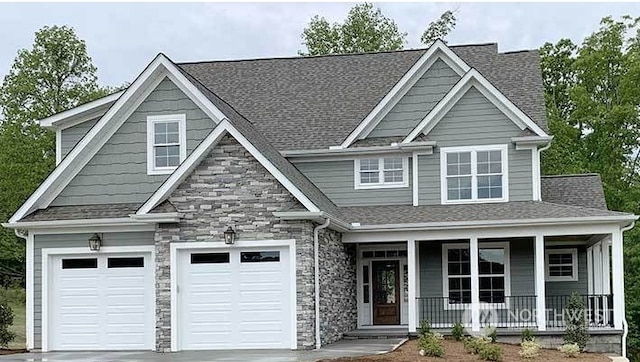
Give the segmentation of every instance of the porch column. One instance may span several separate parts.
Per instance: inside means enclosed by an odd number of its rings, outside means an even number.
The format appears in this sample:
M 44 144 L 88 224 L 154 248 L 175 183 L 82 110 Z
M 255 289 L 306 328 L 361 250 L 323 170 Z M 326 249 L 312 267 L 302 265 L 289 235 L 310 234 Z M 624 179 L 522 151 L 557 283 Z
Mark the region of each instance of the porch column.
M 538 329 L 542 331 L 546 330 L 546 303 L 545 280 L 545 254 L 544 236 L 541 234 L 536 234 L 535 239 L 535 274 L 536 308 L 536 321 Z
M 613 303 L 614 325 L 614 329 L 623 330 L 624 310 L 625 312 L 624 299 L 624 280 L 623 257 L 623 241 L 621 229 L 617 228 L 612 234 L 612 269 L 613 291 Z
M 478 238 L 474 236 L 470 240 L 470 254 L 471 288 L 471 302 L 472 331 L 480 331 L 480 309 L 479 286 L 479 266 L 478 259 L 479 261 Z
M 407 241 L 407 255 L 408 281 L 408 331 L 411 333 L 417 331 L 417 309 L 416 288 L 416 266 L 418 261 L 416 257 L 416 241 L 412 239 Z
M 603 275 L 602 288 L 603 286 L 602 293 L 605 294 L 610 294 L 611 290 L 610 279 L 610 238 L 605 238 L 601 243 L 602 267 Z

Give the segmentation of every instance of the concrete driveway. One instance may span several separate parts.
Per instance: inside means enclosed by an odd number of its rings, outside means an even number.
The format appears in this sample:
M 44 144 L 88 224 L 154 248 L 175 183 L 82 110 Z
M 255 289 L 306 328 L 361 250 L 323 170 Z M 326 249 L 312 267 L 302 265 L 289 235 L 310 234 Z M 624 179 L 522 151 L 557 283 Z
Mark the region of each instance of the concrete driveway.
M 390 351 L 403 340 L 401 339 L 363 339 L 361 340 L 343 340 L 326 346 L 316 351 L 261 350 L 205 351 L 189 351 L 173 353 L 138 352 L 66 352 L 28 353 L 0 356 L 0 362 L 10 361 L 19 362 L 118 362 L 124 361 L 131 362 L 143 362 L 147 361 L 162 362 L 196 362 L 213 361 L 236 362 L 309 362 L 326 359 L 367 355 L 382 353 Z

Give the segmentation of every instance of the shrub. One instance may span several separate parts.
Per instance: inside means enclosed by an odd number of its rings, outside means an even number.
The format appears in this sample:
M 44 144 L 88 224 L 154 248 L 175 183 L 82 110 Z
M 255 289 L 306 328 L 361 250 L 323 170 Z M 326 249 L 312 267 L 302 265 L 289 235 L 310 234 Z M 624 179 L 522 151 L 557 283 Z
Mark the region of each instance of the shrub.
M 523 330 L 521 334 L 521 342 L 529 341 L 533 341 L 534 339 L 534 337 L 533 332 L 529 329 L 527 328 Z
M 497 341 L 497 329 L 493 327 L 489 327 L 485 328 L 485 334 L 489 339 L 490 337 L 491 342 L 494 343 Z
M 488 337 L 469 337 L 463 340 L 463 345 L 466 352 L 470 354 L 479 354 L 480 350 L 486 345 L 491 344 L 491 339 Z
M 481 359 L 487 361 L 502 361 L 502 348 L 497 344 L 489 343 L 485 343 L 480 349 L 478 354 Z
M 15 334 L 7 329 L 13 324 L 14 314 L 11 308 L 4 302 L 0 302 L 0 347 L 7 347 L 10 342 L 15 338 Z
M 420 337 L 418 342 L 418 346 L 420 351 L 420 355 L 424 356 L 435 357 L 444 357 L 443 335 L 436 333 L 430 333 Z
M 453 338 L 457 341 L 461 341 L 464 335 L 464 329 L 463 325 L 459 322 L 458 322 L 454 324 L 454 325 L 451 333 Z
M 581 350 L 578 344 L 574 343 L 566 343 L 561 346 L 557 349 L 566 357 L 568 357 L 575 358 L 579 356 Z
M 584 350 L 590 338 L 587 329 L 585 317 L 585 306 L 582 297 L 574 292 L 569 298 L 565 310 L 566 326 L 564 338 L 565 344 L 575 343 L 579 346 L 580 350 Z
M 519 355 L 523 358 L 529 359 L 533 358 L 538 357 L 540 353 L 541 345 L 537 342 L 534 340 L 526 340 L 521 343 L 521 348 L 519 352 Z
M 425 320 L 421 322 L 418 328 L 418 334 L 420 337 L 425 336 L 431 334 L 431 328 L 429 322 Z

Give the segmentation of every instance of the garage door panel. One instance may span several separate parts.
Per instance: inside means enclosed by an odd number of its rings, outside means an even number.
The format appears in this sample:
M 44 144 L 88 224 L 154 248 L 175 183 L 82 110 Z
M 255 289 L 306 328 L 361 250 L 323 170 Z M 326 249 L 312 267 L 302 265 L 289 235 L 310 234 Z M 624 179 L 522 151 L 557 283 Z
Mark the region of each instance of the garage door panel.
M 150 255 L 134 255 L 118 254 L 116 259 L 120 259 L 120 266 L 130 258 L 147 267 L 125 267 L 109 268 L 109 260 L 114 254 L 94 254 L 84 257 L 53 256 L 51 264 L 50 301 L 49 350 L 100 350 L 153 349 L 154 326 L 153 321 L 154 310 L 153 297 L 153 271 Z
M 290 348 L 290 289 L 288 284 L 283 281 L 289 281 L 288 248 L 268 248 L 268 254 L 255 249 L 232 249 L 228 251 L 228 258 L 217 257 L 219 262 L 206 263 L 215 260 L 215 254 L 224 254 L 224 251 L 197 251 L 181 250 L 179 257 L 178 281 L 180 290 L 179 295 L 180 344 L 182 349 Z M 192 254 L 198 254 L 199 263 L 194 264 Z

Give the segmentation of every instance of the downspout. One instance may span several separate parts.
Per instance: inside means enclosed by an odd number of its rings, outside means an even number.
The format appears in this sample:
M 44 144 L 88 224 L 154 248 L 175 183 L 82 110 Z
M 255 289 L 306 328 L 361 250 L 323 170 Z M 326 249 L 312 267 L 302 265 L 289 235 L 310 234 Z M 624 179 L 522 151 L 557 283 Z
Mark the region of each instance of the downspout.
M 540 174 L 536 175 L 538 179 L 537 181 L 539 184 L 537 198 L 538 196 L 538 201 L 542 201 L 542 184 L 541 186 L 542 166 L 541 153 L 551 147 L 551 142 L 548 142 L 544 147 L 537 149 L 538 155 L 537 159 L 538 163 L 538 169 L 539 173 Z
M 315 341 L 316 349 L 321 349 L 321 344 L 320 311 L 320 279 L 319 274 L 320 270 L 319 265 L 319 230 L 323 229 L 328 227 L 330 223 L 330 219 L 328 217 L 323 224 L 319 225 L 314 228 L 314 280 L 315 319 Z
M 626 320 L 626 311 L 623 315 L 623 325 L 622 346 L 622 357 L 627 358 L 626 339 L 627 339 L 628 331 L 628 324 Z M 632 229 L 635 225 L 635 221 L 634 220 L 631 224 L 625 227 L 621 228 L 621 233 L 624 234 L 624 232 Z M 626 305 L 625 307 L 626 310 Z M 626 304 L 626 300 L 625 303 Z

